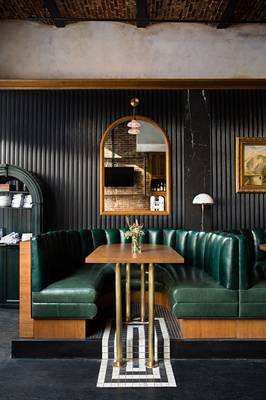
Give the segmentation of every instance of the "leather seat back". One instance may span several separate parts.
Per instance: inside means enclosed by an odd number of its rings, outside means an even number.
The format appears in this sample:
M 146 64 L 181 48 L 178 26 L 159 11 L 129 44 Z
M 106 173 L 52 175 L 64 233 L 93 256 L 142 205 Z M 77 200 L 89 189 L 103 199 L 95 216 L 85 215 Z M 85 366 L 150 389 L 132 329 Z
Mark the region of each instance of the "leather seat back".
M 260 244 L 266 243 L 266 230 L 261 228 L 259 229 L 241 229 L 239 234 L 237 235 L 239 239 L 240 243 L 239 255 L 241 259 L 240 260 L 240 289 L 247 289 L 252 286 L 253 282 L 261 275 L 260 270 L 263 270 L 262 276 L 264 280 L 266 265 L 266 252 L 259 249 Z
M 209 232 L 189 231 L 182 229 L 144 229 L 144 234 L 142 238 L 142 243 L 164 244 L 175 248 L 185 259 L 185 265 L 195 267 L 203 270 L 213 277 L 218 282 L 227 288 L 234 289 L 238 289 L 239 272 L 238 241 L 234 235 L 229 233 L 215 232 Z M 124 243 L 130 243 L 130 240 L 126 240 L 124 235 L 127 228 L 119 229 L 91 229 L 91 239 L 92 243 L 87 243 L 83 248 L 87 246 L 87 254 L 91 253 L 91 247 L 95 248 L 103 244 Z M 85 235 L 82 230 L 84 237 L 90 237 L 90 234 Z
M 79 232 L 75 231 L 57 231 L 53 232 L 49 232 L 45 234 L 35 236 L 32 240 L 31 244 L 32 272 L 32 291 L 39 291 L 48 285 L 69 275 L 77 266 L 81 265 L 84 259 L 82 251 L 82 247 Z

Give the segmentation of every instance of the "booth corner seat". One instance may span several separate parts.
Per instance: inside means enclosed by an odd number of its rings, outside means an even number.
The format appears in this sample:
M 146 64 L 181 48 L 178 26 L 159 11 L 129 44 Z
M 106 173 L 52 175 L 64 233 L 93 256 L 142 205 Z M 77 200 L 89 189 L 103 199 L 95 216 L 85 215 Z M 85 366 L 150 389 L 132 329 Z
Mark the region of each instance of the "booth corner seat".
M 98 295 L 103 286 L 105 281 L 110 277 L 111 282 L 113 281 L 112 277 L 113 271 L 108 264 L 94 265 L 89 266 L 85 264 L 85 255 L 93 249 L 90 232 L 64 231 L 58 231 L 39 235 L 33 238 L 31 245 L 32 271 L 32 317 L 35 319 L 93 319 L 97 313 L 97 308 L 96 303 Z
M 85 257 L 100 245 L 116 243 L 128 243 L 124 236 L 125 229 L 94 229 L 90 230 L 49 232 L 35 237 L 32 241 L 32 318 L 37 319 L 91 319 L 97 314 L 97 301 L 107 290 L 114 292 L 114 264 L 102 264 L 84 265 Z M 185 257 L 185 264 L 157 264 L 155 268 L 155 287 L 157 291 L 165 292 L 169 298 L 173 311 L 177 318 L 222 318 L 238 316 L 238 287 L 239 265 L 238 249 L 239 239 L 234 235 L 223 233 L 208 233 L 192 231 L 168 229 L 146 229 L 141 242 L 170 245 Z M 138 265 L 131 265 L 131 285 L 133 289 L 140 289 L 140 269 Z M 125 276 L 123 271 L 123 281 Z
M 240 318 L 266 318 L 266 252 L 259 249 L 260 244 L 266 243 L 266 229 L 258 229 L 246 230 L 240 230 L 240 234 L 237 235 L 239 239 L 240 257 L 241 257 L 240 261 L 239 304 L 239 314 Z
M 238 317 L 238 275 L 239 271 L 238 258 L 238 242 L 232 235 L 228 234 L 211 232 L 209 233 L 193 231 L 176 230 L 176 250 L 185 257 L 185 265 L 181 266 L 171 266 L 173 277 L 170 287 L 169 293 L 171 300 L 173 311 L 176 317 L 184 319 L 189 318 L 217 318 Z

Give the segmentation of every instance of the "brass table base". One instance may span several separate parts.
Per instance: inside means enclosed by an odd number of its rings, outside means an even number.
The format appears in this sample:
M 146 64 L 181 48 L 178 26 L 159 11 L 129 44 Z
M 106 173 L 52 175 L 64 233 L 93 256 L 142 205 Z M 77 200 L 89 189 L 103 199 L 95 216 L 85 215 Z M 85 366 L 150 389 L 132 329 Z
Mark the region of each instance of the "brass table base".
M 150 363 L 148 360 L 145 364 L 147 369 L 148 367 L 150 369 L 158 367 L 158 363 L 154 361 L 155 362 Z
M 124 360 L 120 360 L 122 361 L 115 361 L 113 362 L 113 366 L 116 367 L 120 368 L 124 366 L 126 363 L 126 361 Z
M 122 338 L 122 300 L 121 277 L 121 264 L 117 262 L 115 270 L 116 294 L 116 357 L 113 365 L 120 368 L 125 365 L 125 360 L 123 359 Z M 148 296 L 149 302 L 148 335 L 148 359 L 146 364 L 147 368 L 155 368 L 157 365 L 154 358 L 154 308 L 154 263 L 149 263 L 149 281 Z M 126 265 L 126 324 L 134 323 L 131 319 L 130 278 L 130 265 L 128 262 Z M 140 322 L 145 324 L 145 265 L 141 263 L 141 309 Z

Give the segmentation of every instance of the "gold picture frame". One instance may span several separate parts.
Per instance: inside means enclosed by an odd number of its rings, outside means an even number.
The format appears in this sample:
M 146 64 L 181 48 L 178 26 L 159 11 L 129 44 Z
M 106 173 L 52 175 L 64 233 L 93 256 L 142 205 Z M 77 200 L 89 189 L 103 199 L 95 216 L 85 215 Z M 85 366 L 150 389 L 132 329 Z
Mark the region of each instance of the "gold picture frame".
M 242 137 L 244 138 L 236 137 L 236 192 L 253 192 L 266 193 L 266 138 L 252 138 Z

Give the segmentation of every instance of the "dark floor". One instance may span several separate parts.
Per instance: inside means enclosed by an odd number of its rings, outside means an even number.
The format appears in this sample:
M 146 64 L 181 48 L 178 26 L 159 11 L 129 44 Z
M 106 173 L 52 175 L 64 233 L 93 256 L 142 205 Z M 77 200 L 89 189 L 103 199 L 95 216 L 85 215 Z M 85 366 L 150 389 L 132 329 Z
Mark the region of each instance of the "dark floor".
M 93 396 L 100 400 L 109 399 L 137 399 L 158 399 L 163 396 L 164 400 L 170 399 L 217 400 L 266 400 L 266 360 L 258 360 L 254 361 L 248 360 L 176 360 L 172 362 L 178 388 L 145 388 L 135 389 L 128 388 L 109 389 L 96 388 L 96 384 L 100 361 L 79 359 L 63 360 L 22 360 L 9 359 L 10 339 L 17 335 L 17 311 L 0 309 L 0 400 L 40 400 L 69 400 L 90 400 Z
M 10 358 L 11 339 L 18 337 L 18 310 L 14 309 L 6 309 L 0 307 L 0 364 L 4 360 L 6 360 Z M 0 391 L 0 400 L 2 400 L 1 395 Z

